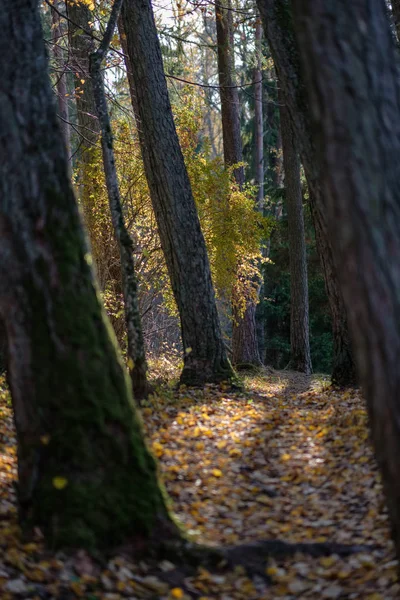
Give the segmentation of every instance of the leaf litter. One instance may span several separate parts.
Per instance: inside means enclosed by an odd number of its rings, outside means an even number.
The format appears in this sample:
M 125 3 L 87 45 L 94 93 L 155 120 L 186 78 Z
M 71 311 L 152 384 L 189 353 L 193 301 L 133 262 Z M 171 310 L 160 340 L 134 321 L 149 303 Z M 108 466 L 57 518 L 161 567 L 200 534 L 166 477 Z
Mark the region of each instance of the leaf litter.
M 248 545 L 264 540 L 280 540 L 293 544 L 291 554 L 271 553 L 257 573 L 239 564 L 219 569 L 183 569 L 181 565 L 165 560 L 154 564 L 132 561 L 126 556 L 114 556 L 105 564 L 97 564 L 83 550 L 73 555 L 45 551 L 39 530 L 33 543 L 24 543 L 18 525 L 14 483 L 17 476 L 15 435 L 9 396 L 3 381 L 0 391 L 0 595 L 1 600 L 40 599 L 133 600 L 137 599 L 260 600 L 307 598 L 382 600 L 398 599 L 397 566 L 389 531 L 381 484 L 369 442 L 366 411 L 359 391 L 335 391 L 321 378 L 309 378 L 289 373 L 263 373 L 246 377 L 244 391 L 234 391 L 226 385 L 176 391 L 164 386 L 142 410 L 150 447 L 158 458 L 162 475 L 177 517 L 195 541 L 212 546 L 232 546 L 243 544 L 243 561 L 245 566 Z M 369 549 L 343 557 L 333 551 L 335 543 L 364 546 Z M 332 546 L 332 551 L 314 555 L 300 551 L 304 542 Z

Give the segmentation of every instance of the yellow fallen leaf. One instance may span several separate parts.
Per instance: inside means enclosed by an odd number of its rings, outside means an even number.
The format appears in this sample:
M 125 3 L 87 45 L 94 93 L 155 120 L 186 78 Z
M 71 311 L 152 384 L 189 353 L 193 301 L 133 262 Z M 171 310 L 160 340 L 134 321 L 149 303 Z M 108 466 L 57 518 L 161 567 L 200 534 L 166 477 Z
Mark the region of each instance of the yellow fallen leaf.
M 271 499 L 271 498 L 266 495 L 261 494 L 261 495 L 256 496 L 256 501 L 263 504 L 267 505 L 271 505 L 273 503 Z
M 177 599 L 181 599 L 184 597 L 184 593 L 182 589 L 180 588 L 173 588 L 170 593 L 171 597 Z
M 336 563 L 337 560 L 336 557 L 332 556 L 328 556 L 320 558 L 320 563 L 322 567 L 328 568 L 332 566 Z
M 237 448 L 234 448 L 229 451 L 229 455 L 232 457 L 240 457 L 242 455 L 242 451 L 241 450 Z
M 68 480 L 64 477 L 58 476 L 56 477 L 54 477 L 52 481 L 53 485 L 56 489 L 60 490 L 64 489 L 67 485 L 68 484 Z
M 152 445 L 152 450 L 156 457 L 161 457 L 164 453 L 164 449 L 162 444 L 158 442 L 154 442 Z
M 213 469 L 212 471 L 212 475 L 217 478 L 222 477 L 223 474 L 221 470 L 219 469 Z

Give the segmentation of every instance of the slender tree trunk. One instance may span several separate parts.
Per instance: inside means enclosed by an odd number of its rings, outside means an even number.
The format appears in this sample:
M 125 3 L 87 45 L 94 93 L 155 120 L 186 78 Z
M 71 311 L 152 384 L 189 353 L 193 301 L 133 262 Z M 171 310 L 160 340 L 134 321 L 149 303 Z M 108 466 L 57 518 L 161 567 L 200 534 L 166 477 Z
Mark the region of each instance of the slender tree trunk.
M 138 302 L 137 282 L 133 254 L 133 244 L 125 223 L 122 208 L 114 153 L 112 132 L 101 70 L 101 66 L 106 56 L 123 0 L 115 0 L 110 18 L 103 40 L 98 49 L 90 58 L 90 72 L 93 83 L 93 88 L 96 110 L 101 129 L 101 138 L 104 168 L 112 221 L 120 255 L 125 316 L 128 342 L 128 362 L 134 395 L 138 401 L 148 397 L 149 389 L 147 378 L 147 366 L 141 320 Z
M 125 541 L 140 547 L 174 531 L 157 479 L 155 462 L 146 448 L 138 415 L 132 401 L 126 374 L 98 298 L 78 211 L 68 173 L 66 152 L 55 110 L 48 74 L 38 3 L 31 0 L 3 0 L 0 15 L 0 63 L 2 76 L 0 83 L 0 318 L 4 321 L 8 338 L 8 366 L 18 443 L 18 496 L 22 526 L 28 530 L 38 526 L 50 545 L 109 549 Z M 15 60 L 9 61 L 10 51 Z
M 218 53 L 218 70 L 220 90 L 224 158 L 226 166 L 235 165 L 243 161 L 240 123 L 240 109 L 239 96 L 234 74 L 234 67 L 233 14 L 231 8 L 231 0 L 227 0 L 222 3 L 217 0 L 215 6 Z M 235 180 L 241 189 L 245 183 L 244 166 L 240 166 L 234 170 Z
M 300 161 L 297 144 L 286 105 L 285 95 L 279 85 L 280 121 L 285 179 L 286 202 L 288 222 L 290 273 L 291 309 L 290 331 L 291 347 L 291 369 L 309 374 L 312 372 L 309 336 L 309 313 L 307 264 L 302 193 L 300 175 Z
M 391 0 L 391 4 L 392 10 L 393 19 L 396 31 L 397 39 L 398 43 L 400 43 L 400 0 Z
M 56 83 L 58 110 L 58 114 L 60 119 L 60 124 L 67 151 L 67 156 L 71 158 L 71 145 L 69 119 L 69 113 L 66 78 L 66 63 L 63 49 L 61 45 L 63 36 L 61 21 L 58 10 L 51 8 L 52 24 L 52 30 L 53 52 L 57 69 L 56 74 Z M 55 7 L 58 8 L 58 3 L 55 1 Z
M 264 152 L 263 107 L 262 62 L 262 25 L 260 17 L 258 16 L 256 22 L 255 34 L 256 54 L 256 59 L 257 63 L 254 72 L 254 91 L 255 113 L 255 160 L 256 164 L 255 177 L 255 181 L 258 189 L 257 194 L 257 208 L 262 211 L 264 202 Z
M 264 211 L 264 145 L 263 100 L 262 65 L 262 42 L 263 36 L 261 18 L 257 13 L 255 29 L 256 64 L 253 75 L 254 88 L 254 109 L 255 113 L 254 117 L 255 163 L 255 182 L 257 186 L 257 194 L 256 207 L 263 215 Z M 260 301 L 256 308 L 256 323 L 258 346 L 260 359 L 265 356 L 265 314 L 264 302 Z M 259 293 L 259 298 L 263 298 L 264 294 L 264 281 L 262 277 L 260 282 Z M 266 257 L 266 248 L 263 246 L 263 256 Z
M 221 105 L 221 111 L 223 136 L 224 158 L 226 166 L 236 165 L 243 161 L 240 121 L 240 107 L 238 90 L 235 86 L 234 67 L 233 22 L 231 0 L 224 0 L 223 4 L 217 0 L 215 6 L 218 52 L 218 65 Z M 239 303 L 236 297 L 237 292 L 234 288 L 232 299 L 233 324 L 232 331 L 232 355 L 233 363 L 237 365 L 262 365 L 259 354 L 256 330 L 256 304 L 252 301 L 247 302 L 243 317 L 237 307 Z M 243 188 L 245 180 L 243 166 L 239 166 L 234 169 L 235 180 L 239 188 Z
M 320 165 L 319 154 L 312 140 L 309 119 L 309 113 L 305 88 L 300 74 L 299 59 L 294 33 L 289 0 L 257 0 L 265 31 L 278 75 L 279 80 L 284 92 L 292 124 L 299 146 L 301 160 L 303 164 L 309 189 L 311 211 L 314 223 L 318 251 L 322 266 L 327 294 L 332 317 L 334 349 L 332 380 L 334 384 L 342 386 L 353 385 L 356 381 L 355 367 L 352 354 L 345 309 L 338 281 L 321 201 Z
M 173 291 L 180 315 L 184 357 L 184 367 L 181 376 L 181 383 L 200 384 L 209 381 L 218 381 L 231 377 L 233 372 L 227 357 L 222 337 L 206 248 L 174 122 L 164 73 L 160 46 L 157 34 L 150 0 L 125 0 L 121 13 L 134 89 L 132 99 L 138 123 L 139 136 L 145 169 L 163 250 L 165 256 Z
M 76 2 L 67 2 L 70 57 L 70 64 L 74 75 L 78 130 L 78 157 L 79 175 L 78 189 L 85 223 L 88 233 L 94 262 L 101 289 L 105 290 L 108 281 L 113 278 L 119 282 L 121 278 L 120 271 L 111 274 L 109 268 L 109 256 L 116 256 L 116 249 L 110 247 L 108 227 L 97 227 L 102 208 L 100 202 L 103 192 L 101 181 L 96 167 L 101 159 L 98 145 L 100 137 L 100 128 L 96 113 L 93 85 L 89 72 L 89 57 L 94 48 L 94 42 L 90 35 L 92 28 L 91 23 L 93 19 L 93 13 L 85 3 L 78 1 Z
M 399 411 L 400 379 L 398 360 L 400 352 L 400 198 L 398 157 L 400 152 L 400 89 L 396 50 L 389 29 L 384 0 L 354 0 L 337 0 L 333 3 L 325 0 L 295 0 L 294 5 L 299 44 L 313 122 L 314 143 L 320 150 L 322 192 L 318 200 L 325 215 L 351 328 L 361 382 L 367 402 L 376 454 L 382 475 L 397 553 L 400 557 L 400 417 Z

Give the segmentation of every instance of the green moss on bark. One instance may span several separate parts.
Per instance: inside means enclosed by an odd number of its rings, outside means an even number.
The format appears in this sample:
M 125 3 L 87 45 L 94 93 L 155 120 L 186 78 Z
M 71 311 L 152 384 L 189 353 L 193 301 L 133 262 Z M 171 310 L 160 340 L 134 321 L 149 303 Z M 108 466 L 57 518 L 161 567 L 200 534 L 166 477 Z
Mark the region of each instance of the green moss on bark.
M 70 546 L 97 549 L 114 546 L 129 540 L 150 538 L 161 523 L 174 530 L 174 525 L 169 515 L 164 492 L 158 480 L 156 464 L 145 443 L 139 414 L 133 403 L 128 375 L 121 361 L 112 329 L 98 300 L 98 295 L 85 255 L 85 248 L 76 211 L 62 231 L 52 228 L 43 233 L 51 248 L 49 256 L 58 256 L 57 265 L 51 261 L 38 261 L 36 273 L 30 272 L 26 280 L 26 291 L 30 306 L 24 317 L 29 330 L 30 373 L 31 379 L 29 402 L 33 402 L 37 416 L 26 431 L 18 431 L 20 470 L 20 494 L 22 523 L 25 528 L 40 527 L 49 543 L 54 546 Z M 51 192 L 49 201 L 55 209 L 63 199 Z

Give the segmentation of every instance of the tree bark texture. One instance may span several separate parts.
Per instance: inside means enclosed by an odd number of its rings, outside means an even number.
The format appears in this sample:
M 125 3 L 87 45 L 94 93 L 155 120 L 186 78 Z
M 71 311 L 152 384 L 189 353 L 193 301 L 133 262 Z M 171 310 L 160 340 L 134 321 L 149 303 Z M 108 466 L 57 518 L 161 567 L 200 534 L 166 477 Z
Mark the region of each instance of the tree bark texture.
M 352 353 L 345 308 L 336 272 L 321 200 L 320 159 L 312 138 L 308 103 L 305 88 L 300 71 L 298 51 L 294 33 L 289 0 L 257 0 L 259 10 L 263 21 L 265 34 L 268 41 L 280 84 L 284 93 L 293 128 L 298 141 L 301 160 L 304 168 L 309 190 L 310 205 L 315 229 L 317 247 L 322 266 L 327 294 L 332 318 L 334 353 L 331 379 L 333 384 L 343 386 L 354 385 L 356 381 L 355 366 Z
M 115 161 L 112 132 L 101 69 L 102 64 L 106 56 L 111 38 L 114 31 L 121 6 L 122 0 L 115 0 L 108 25 L 102 41 L 97 51 L 90 56 L 90 72 L 93 84 L 93 89 L 97 115 L 101 130 L 101 139 L 104 169 L 112 222 L 120 256 L 124 307 L 127 336 L 128 362 L 135 400 L 141 400 L 148 397 L 149 385 L 147 379 L 147 365 L 141 319 L 138 300 L 138 290 L 133 253 L 133 243 L 125 224 L 121 201 Z
M 234 73 L 233 14 L 230 0 L 224 0 L 223 4 L 217 0 L 215 7 L 218 53 L 218 68 L 220 91 L 224 156 L 224 160 L 227 167 L 243 162 L 240 117 L 240 109 L 239 96 Z M 233 315 L 232 336 L 232 358 L 234 365 L 262 365 L 259 353 L 255 318 L 256 306 L 253 301 L 248 301 L 243 316 L 237 308 L 238 302 L 234 297 L 237 293 L 234 288 L 232 298 L 232 311 Z M 245 182 L 244 166 L 238 166 L 233 173 L 238 186 L 241 190 Z
M 96 114 L 93 84 L 89 71 L 89 56 L 94 50 L 94 41 L 91 36 L 93 15 L 87 5 L 79 1 L 66 3 L 68 16 L 70 59 L 70 64 L 74 75 L 78 130 L 78 155 L 79 177 L 78 186 L 80 191 L 79 195 L 97 274 L 101 289 L 104 290 L 112 280 L 121 281 L 120 269 L 110 268 L 111 264 L 119 263 L 114 260 L 118 250 L 113 246 L 111 227 L 106 227 L 107 219 L 103 220 L 99 227 L 99 216 L 102 211 L 101 200 L 103 193 L 101 181 L 96 166 L 100 161 L 100 150 L 98 146 L 100 138 L 100 127 Z
M 376 454 L 382 475 L 397 554 L 400 555 L 400 417 L 399 413 L 400 379 L 398 360 L 400 348 L 400 198 L 398 157 L 400 152 L 400 91 L 396 49 L 390 32 L 384 0 L 334 0 L 296 0 L 294 4 L 299 45 L 305 75 L 316 146 L 320 154 L 323 192 L 319 198 L 320 206 L 324 211 L 351 328 L 361 382 L 367 402 Z
M 257 61 L 254 71 L 254 94 L 255 116 L 255 161 L 256 165 L 255 174 L 255 181 L 258 189 L 257 194 L 257 208 L 262 211 L 264 202 L 264 141 L 263 118 L 263 95 L 262 72 L 262 27 L 261 18 L 257 16 L 255 28 L 256 62 Z
M 286 100 L 281 86 L 279 86 L 280 121 L 283 155 L 283 162 L 285 178 L 285 193 L 288 223 L 290 274 L 291 317 L 290 322 L 291 356 L 291 369 L 308 374 L 312 372 L 309 335 L 309 311 L 307 264 L 303 206 L 303 200 L 300 176 L 300 161 L 297 143 L 286 104 Z
M 257 192 L 256 207 L 262 214 L 264 211 L 264 138 L 263 115 L 263 87 L 262 56 L 263 56 L 262 43 L 263 35 L 261 17 L 257 14 L 255 29 L 256 64 L 253 75 L 254 89 L 254 113 L 255 167 L 255 182 L 257 186 Z M 259 354 L 261 361 L 265 354 L 265 326 L 264 303 L 260 301 L 256 308 L 256 323 L 257 339 Z M 263 299 L 264 293 L 264 282 L 262 278 L 260 284 L 259 293 L 259 297 Z M 267 249 L 263 247 L 262 251 L 265 259 Z
M 51 7 L 52 27 L 53 53 L 56 66 L 56 86 L 58 109 L 58 113 L 60 120 L 60 124 L 67 151 L 67 156 L 71 158 L 71 144 L 69 118 L 69 110 L 67 93 L 66 70 L 66 61 L 62 45 L 63 31 L 59 12 Z M 55 2 L 56 9 L 58 3 Z
M 392 10 L 393 19 L 396 31 L 397 39 L 398 43 L 400 43 L 400 0 L 391 0 L 391 4 Z
M 18 442 L 18 496 L 22 526 L 27 529 L 39 527 L 49 545 L 108 549 L 127 540 L 140 544 L 172 526 L 157 479 L 155 462 L 145 446 L 139 417 L 132 402 L 126 371 L 120 360 L 113 335 L 99 302 L 83 231 L 68 172 L 67 159 L 49 80 L 38 2 L 31 0 L 3 0 L 0 15 L 0 62 L 2 75 L 0 89 L 0 318 L 5 324 L 8 340 L 8 370 Z M 9 61 L 10 51 L 15 60 Z
M 138 129 L 145 170 L 162 245 L 174 295 L 180 315 L 184 357 L 184 366 L 180 382 L 190 384 L 201 384 L 208 381 L 218 381 L 231 377 L 233 372 L 227 357 L 222 337 L 206 247 L 173 118 L 163 66 L 161 51 L 150 0 L 125 0 L 121 14 L 134 87 L 133 105 L 138 121 Z
M 225 0 L 221 3 L 217 0 L 215 4 L 218 56 L 218 72 L 220 91 L 224 157 L 226 166 L 235 165 L 243 161 L 240 121 L 240 106 L 238 90 L 234 73 L 235 66 L 234 55 L 233 24 L 232 0 Z M 244 167 L 240 166 L 234 170 L 235 180 L 241 189 L 245 183 Z

